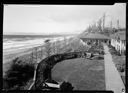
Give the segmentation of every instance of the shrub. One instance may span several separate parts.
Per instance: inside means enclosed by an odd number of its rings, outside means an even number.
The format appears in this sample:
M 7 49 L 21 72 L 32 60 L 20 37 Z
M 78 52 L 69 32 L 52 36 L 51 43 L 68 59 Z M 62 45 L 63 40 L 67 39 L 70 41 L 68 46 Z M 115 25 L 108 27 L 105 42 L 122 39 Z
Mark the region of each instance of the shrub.
M 60 86 L 60 90 L 65 91 L 69 91 L 73 90 L 74 86 L 73 88 L 72 86 L 69 82 L 65 82 L 65 80 Z
M 7 90 L 9 88 L 8 84 L 7 79 L 3 78 L 3 89 Z
M 125 64 L 116 64 L 117 70 L 120 72 L 124 72 L 125 70 Z
M 124 72 L 125 68 L 121 65 L 120 64 L 119 70 L 120 72 Z
M 72 51 L 72 48 L 68 48 L 67 50 L 66 48 L 64 53 L 67 53 Z
M 21 61 L 23 60 L 20 60 L 17 58 L 13 60 L 12 63 L 11 67 L 10 68 L 6 73 L 5 77 L 3 78 L 5 79 L 7 84 L 8 84 L 8 87 L 6 88 L 13 89 L 19 89 L 20 87 L 21 86 L 25 84 L 29 79 L 33 78 L 34 74 L 34 68 L 35 70 L 34 65 L 35 64 L 31 64 L 27 63 Z M 5 86 L 4 87 L 5 89 Z

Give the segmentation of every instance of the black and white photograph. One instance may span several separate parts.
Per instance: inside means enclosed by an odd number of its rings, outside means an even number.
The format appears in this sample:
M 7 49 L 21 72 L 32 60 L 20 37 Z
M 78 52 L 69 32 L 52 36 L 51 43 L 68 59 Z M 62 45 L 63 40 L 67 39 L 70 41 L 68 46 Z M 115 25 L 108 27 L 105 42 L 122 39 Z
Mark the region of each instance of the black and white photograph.
M 113 91 L 113 93 L 127 93 L 125 88 L 126 84 L 125 77 L 126 79 L 126 3 L 115 3 L 112 5 L 74 5 L 44 4 L 4 4 L 3 7 L 3 58 L 2 62 L 3 76 L 3 90 L 26 90 L 59 91 Z

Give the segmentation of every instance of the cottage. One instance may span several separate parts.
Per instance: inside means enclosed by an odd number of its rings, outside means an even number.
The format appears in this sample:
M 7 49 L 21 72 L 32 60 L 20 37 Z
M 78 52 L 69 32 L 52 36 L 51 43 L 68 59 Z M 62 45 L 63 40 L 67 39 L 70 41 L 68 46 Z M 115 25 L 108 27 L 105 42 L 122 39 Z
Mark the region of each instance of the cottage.
M 109 37 L 99 33 L 88 33 L 86 34 L 81 36 L 80 39 L 87 43 L 89 42 L 90 43 L 94 43 L 99 44 L 103 42 L 104 43 L 110 44 L 110 38 Z
M 126 36 L 126 31 L 119 31 L 110 36 L 111 38 L 111 44 L 114 48 L 115 47 L 116 50 L 119 51 L 120 54 L 124 54 L 126 50 L 126 38 L 125 34 Z

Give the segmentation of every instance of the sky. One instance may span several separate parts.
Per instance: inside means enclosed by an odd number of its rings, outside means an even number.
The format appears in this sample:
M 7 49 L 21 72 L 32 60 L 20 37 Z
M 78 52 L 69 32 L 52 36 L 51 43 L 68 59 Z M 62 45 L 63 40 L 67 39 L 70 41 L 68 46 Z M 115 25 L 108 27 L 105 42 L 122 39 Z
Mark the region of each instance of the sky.
M 4 10 L 3 30 L 3 34 L 37 34 L 41 35 L 46 34 L 78 34 L 83 32 L 88 26 L 88 25 L 92 24 L 102 17 L 105 12 L 106 15 L 105 22 L 105 26 L 109 26 L 111 19 L 114 27 L 117 27 L 117 21 L 119 18 L 119 23 L 120 27 L 125 27 L 126 19 L 126 4 L 124 3 L 116 3 L 113 5 L 23 5 L 5 4 L 4 6 Z

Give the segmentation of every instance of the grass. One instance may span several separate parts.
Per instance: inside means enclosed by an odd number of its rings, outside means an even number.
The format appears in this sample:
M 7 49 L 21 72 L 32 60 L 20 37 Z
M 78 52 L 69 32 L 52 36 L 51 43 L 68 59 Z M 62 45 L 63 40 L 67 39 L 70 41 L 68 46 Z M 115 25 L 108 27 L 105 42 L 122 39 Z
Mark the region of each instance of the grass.
M 124 83 L 125 84 L 126 83 L 125 80 L 125 71 L 126 67 L 124 66 L 126 66 L 126 62 L 125 58 L 127 57 L 123 56 L 120 56 L 112 55 L 113 61 L 115 64 L 117 68 L 117 69 L 119 72 Z
M 68 81 L 68 82 L 72 83 L 72 84 L 74 88 L 74 90 L 105 90 L 105 84 L 104 69 L 104 65 L 103 60 L 90 60 L 83 58 L 78 58 L 76 59 L 66 60 L 62 62 L 56 64 L 52 70 L 52 78 L 57 81 L 60 82 L 64 81 Z
M 125 85 L 126 82 L 125 81 L 125 72 L 126 66 L 125 68 L 126 64 L 126 56 L 124 55 L 120 55 L 119 52 L 116 51 L 114 47 L 110 46 L 109 45 L 110 50 L 109 50 L 112 55 L 113 61 L 114 62 L 116 67 L 119 72 L 122 79 Z

